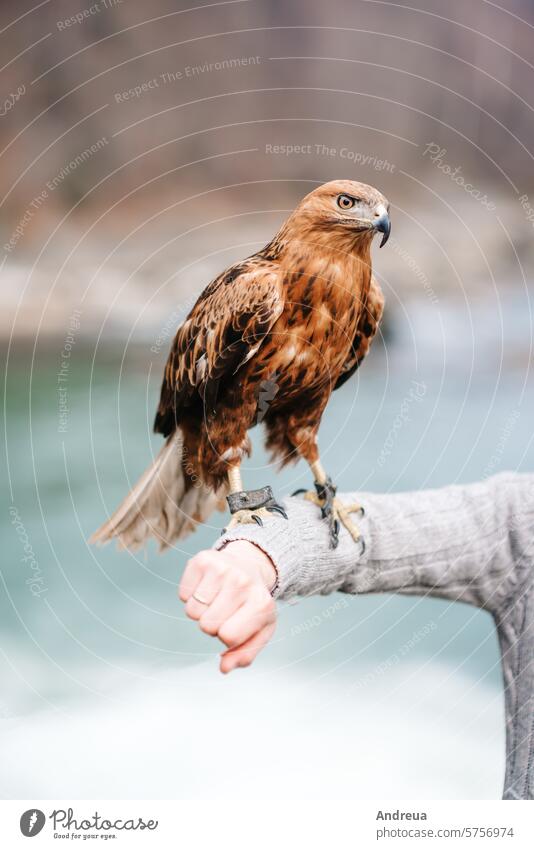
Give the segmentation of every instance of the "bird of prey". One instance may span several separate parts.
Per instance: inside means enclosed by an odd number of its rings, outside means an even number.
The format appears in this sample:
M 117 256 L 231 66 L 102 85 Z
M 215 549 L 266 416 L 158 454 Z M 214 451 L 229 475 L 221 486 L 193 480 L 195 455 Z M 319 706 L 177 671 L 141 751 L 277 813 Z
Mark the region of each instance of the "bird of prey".
M 239 465 L 250 452 L 249 429 L 260 421 L 266 429 L 267 446 L 282 465 L 302 457 L 311 465 L 316 490 L 304 495 L 320 507 L 332 547 L 337 545 L 341 522 L 355 541 L 363 542 L 350 513 L 359 511 L 359 505 L 343 505 L 320 462 L 317 436 L 321 418 L 331 394 L 351 377 L 366 356 L 382 315 L 384 299 L 371 267 L 371 241 L 377 232 L 382 234 L 381 247 L 390 234 L 389 202 L 377 189 L 359 182 L 340 180 L 325 183 L 304 197 L 269 244 L 257 253 L 227 269 L 208 285 L 177 332 L 166 365 L 154 428 L 167 439 L 159 454 L 119 508 L 92 537 L 92 542 L 106 542 L 116 536 L 122 545 L 134 549 L 154 535 L 163 549 L 189 533 L 215 509 L 224 509 L 225 496 L 232 516 L 229 524 L 285 520 L 285 510 L 275 501 L 270 486 L 248 491 L 243 488 Z

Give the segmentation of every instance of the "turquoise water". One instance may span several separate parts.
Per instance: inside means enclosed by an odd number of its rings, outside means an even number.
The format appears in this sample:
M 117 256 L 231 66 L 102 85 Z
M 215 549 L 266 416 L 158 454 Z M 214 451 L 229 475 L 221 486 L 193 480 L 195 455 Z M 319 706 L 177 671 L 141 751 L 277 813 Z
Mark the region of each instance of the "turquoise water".
M 183 543 L 178 550 L 160 556 L 152 546 L 145 556 L 88 547 L 85 541 L 109 509 L 114 508 L 160 443 L 149 431 L 157 393 L 156 381 L 148 385 L 143 367 L 125 365 L 117 393 L 121 361 L 110 353 L 91 375 L 89 353 L 78 356 L 68 391 L 70 409 L 67 432 L 60 434 L 53 353 L 40 356 L 32 373 L 30 415 L 28 368 L 23 362 L 10 369 L 11 392 L 7 420 L 9 462 L 14 504 L 21 517 L 39 563 L 47 590 L 40 598 L 33 597 L 24 582 L 31 572 L 21 561 L 22 551 L 7 508 L 3 512 L 4 578 L 11 597 L 1 621 L 6 640 L 31 648 L 31 635 L 53 656 L 83 663 L 84 653 L 75 639 L 66 639 L 62 624 L 92 650 L 136 662 L 151 662 L 169 651 L 176 664 L 189 663 L 209 650 L 210 642 L 183 621 L 173 593 L 186 557 L 199 548 L 209 546 L 224 523 L 223 514 L 214 515 L 211 528 L 203 528 Z M 519 406 L 523 376 L 511 375 L 501 384 L 488 418 L 488 396 L 495 388 L 490 376 L 480 375 L 466 402 L 459 395 L 457 378 L 438 392 L 429 378 L 416 378 L 426 393 L 406 407 L 414 379 L 409 376 L 389 380 L 384 398 L 385 383 L 378 363 L 355 382 L 333 396 L 320 432 L 325 464 L 342 489 L 407 489 L 477 479 L 494 456 L 510 414 L 521 406 L 521 416 L 491 471 L 513 468 L 529 470 L 528 456 L 523 456 L 530 436 L 526 395 Z M 261 431 L 253 431 L 254 451 L 244 477 L 250 487 L 271 482 L 281 496 L 310 481 L 304 463 L 280 474 L 269 466 L 261 444 Z M 426 619 L 426 606 L 441 609 L 442 601 L 388 599 L 388 617 L 395 619 L 406 614 L 404 636 Z M 449 607 L 438 632 L 428 640 L 425 650 L 433 651 L 473 614 L 459 605 Z M 482 613 L 446 651 L 459 658 L 486 633 L 489 623 Z M 402 634 L 393 632 L 382 638 L 380 618 L 371 616 L 367 638 L 378 639 L 372 650 L 379 656 L 391 651 Z M 490 639 L 471 659 L 474 671 L 481 671 L 494 660 L 495 642 Z M 384 602 L 372 598 L 351 600 L 351 615 L 365 615 Z M 391 430 L 404 404 L 410 420 Z M 287 627 L 303 613 L 283 608 Z M 310 600 L 305 606 L 310 615 L 325 602 Z M 327 650 L 316 662 L 330 663 Z M 453 422 L 457 432 L 450 440 Z
M 38 730 L 41 712 L 74 716 L 89 708 L 92 716 L 115 695 L 140 686 L 144 680 L 170 682 L 180 691 L 180 681 L 188 681 L 186 700 L 198 707 L 198 692 L 215 681 L 215 642 L 198 632 L 182 615 L 175 588 L 188 555 L 211 544 L 225 521 L 222 513 L 174 551 L 159 556 L 154 548 L 136 556 L 111 548 L 93 549 L 85 541 L 146 465 L 160 441 L 150 433 L 164 355 L 154 355 L 145 344 L 125 351 L 109 347 L 94 352 L 80 343 L 72 358 L 61 409 L 57 384 L 62 340 L 42 346 L 32 363 L 32 349 L 18 349 L 8 368 L 6 503 L 2 510 L 1 714 L 13 727 Z M 386 349 L 378 347 L 358 378 L 333 395 L 320 432 L 324 462 L 341 489 L 397 490 L 473 480 L 505 469 L 532 470 L 531 427 L 534 411 L 532 388 L 524 360 L 498 368 L 482 351 L 466 369 L 461 358 L 450 357 L 445 368 L 431 348 L 412 357 L 395 357 L 395 344 L 389 341 Z M 440 692 L 439 705 L 455 714 L 453 701 L 447 706 L 447 694 L 459 689 L 492 695 L 490 713 L 498 730 L 502 708 L 497 644 L 490 616 L 463 605 L 438 600 L 387 596 L 348 598 L 337 596 L 282 606 L 276 639 L 250 675 L 268 675 L 275 710 L 284 711 L 284 688 L 278 685 L 290 675 L 310 686 L 312 703 L 331 688 L 347 711 L 360 700 L 363 680 L 366 700 L 387 710 L 395 701 L 394 693 L 410 676 L 420 702 L 450 676 L 451 688 Z M 309 483 L 309 472 L 303 463 L 278 475 L 267 463 L 258 429 L 253 432 L 254 453 L 243 474 L 248 487 L 271 483 L 280 496 Z M 39 567 L 38 596 L 31 593 L 32 568 L 24 557 L 21 533 Z M 39 790 L 39 769 L 32 776 L 20 777 L 18 793 Z M 412 641 L 408 659 L 398 657 L 398 648 Z M 240 691 L 256 678 L 240 678 Z M 404 694 L 408 711 L 412 692 L 408 686 Z M 159 740 L 162 757 L 167 741 Z

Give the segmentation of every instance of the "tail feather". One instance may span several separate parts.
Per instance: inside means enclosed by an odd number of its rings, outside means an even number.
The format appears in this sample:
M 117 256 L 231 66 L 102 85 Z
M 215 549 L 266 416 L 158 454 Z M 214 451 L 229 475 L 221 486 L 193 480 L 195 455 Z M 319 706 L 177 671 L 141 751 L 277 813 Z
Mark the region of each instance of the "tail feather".
M 197 524 L 204 522 L 215 509 L 224 510 L 226 492 L 224 487 L 216 492 L 197 481 L 194 485 L 186 479 L 183 467 L 183 438 L 178 428 L 166 441 L 153 462 L 114 513 L 91 537 L 89 541 L 94 544 L 104 544 L 117 537 L 120 546 L 134 550 L 144 545 L 151 536 L 157 538 L 161 551 L 171 546 L 173 542 L 186 536 L 195 529 Z

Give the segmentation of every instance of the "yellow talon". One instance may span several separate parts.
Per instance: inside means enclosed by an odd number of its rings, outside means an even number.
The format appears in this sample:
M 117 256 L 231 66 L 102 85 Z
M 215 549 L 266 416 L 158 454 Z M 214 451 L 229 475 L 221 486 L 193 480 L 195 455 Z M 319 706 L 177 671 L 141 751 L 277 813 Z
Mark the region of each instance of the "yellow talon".
M 267 509 L 262 507 L 254 510 L 246 510 L 248 509 L 239 510 L 233 514 L 226 528 L 228 530 L 240 524 L 254 524 L 263 525 L 263 520 L 273 516 Z
M 346 505 L 338 498 L 334 497 L 331 502 L 333 516 L 334 520 L 338 520 L 347 530 L 355 542 L 360 540 L 360 532 L 357 526 L 351 521 L 349 513 L 358 512 L 362 509 L 361 505 L 354 503 Z M 318 506 L 323 508 L 326 502 L 325 499 L 321 499 L 314 491 L 309 491 L 304 494 L 304 498 Z

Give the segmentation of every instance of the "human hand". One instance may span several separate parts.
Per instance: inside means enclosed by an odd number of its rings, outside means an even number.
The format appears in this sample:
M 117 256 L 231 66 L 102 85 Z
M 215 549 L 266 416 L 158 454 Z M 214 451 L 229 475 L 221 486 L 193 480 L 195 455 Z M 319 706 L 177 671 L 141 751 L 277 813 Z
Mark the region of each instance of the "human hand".
M 248 667 L 273 635 L 276 625 L 276 606 L 270 592 L 276 581 L 276 571 L 269 557 L 257 546 L 245 540 L 236 540 L 228 543 L 223 550 L 203 550 L 188 561 L 179 588 L 179 597 L 185 604 L 186 614 L 198 623 L 202 631 L 221 640 L 228 647 L 221 655 L 220 672 L 227 673 L 238 667 Z

